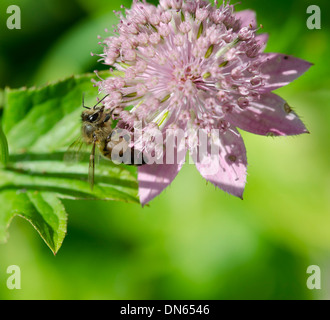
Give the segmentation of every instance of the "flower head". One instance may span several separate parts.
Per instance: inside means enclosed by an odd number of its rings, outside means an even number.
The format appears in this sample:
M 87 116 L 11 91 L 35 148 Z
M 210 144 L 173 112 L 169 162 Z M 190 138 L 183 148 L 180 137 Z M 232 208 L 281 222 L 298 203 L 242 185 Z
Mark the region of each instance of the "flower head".
M 104 101 L 105 108 L 116 111 L 117 127 L 124 128 L 134 134 L 134 124 L 139 122 L 139 129 L 146 134 L 156 128 L 161 132 L 164 146 L 170 139 L 169 129 L 181 129 L 184 133 L 184 143 L 174 142 L 174 149 L 184 155 L 187 150 L 192 154 L 197 168 L 205 179 L 229 193 L 241 197 L 245 186 L 247 161 L 244 143 L 236 127 L 256 134 L 277 136 L 282 135 L 295 135 L 308 132 L 304 125 L 286 102 L 271 91 L 288 84 L 307 70 L 312 64 L 300 59 L 281 54 L 263 53 L 268 38 L 266 34 L 257 34 L 258 29 L 254 12 L 250 10 L 235 12 L 234 6 L 224 2 L 219 6 L 216 0 L 214 5 L 205 0 L 161 0 L 157 7 L 144 1 L 134 0 L 131 9 L 125 9 L 125 15 L 117 11 L 120 21 L 114 31 L 114 35 L 103 40 L 104 51 L 101 57 L 105 64 L 112 66 L 122 72 L 122 76 L 110 77 L 97 82 L 100 91 L 109 95 Z M 171 163 L 166 162 L 166 151 L 158 154 L 154 139 L 145 144 L 138 139 L 133 141 L 133 146 L 141 151 L 149 149 L 149 153 L 165 161 L 145 165 L 138 167 L 139 193 L 142 205 L 147 203 L 172 182 L 184 163 L 184 156 L 178 157 Z

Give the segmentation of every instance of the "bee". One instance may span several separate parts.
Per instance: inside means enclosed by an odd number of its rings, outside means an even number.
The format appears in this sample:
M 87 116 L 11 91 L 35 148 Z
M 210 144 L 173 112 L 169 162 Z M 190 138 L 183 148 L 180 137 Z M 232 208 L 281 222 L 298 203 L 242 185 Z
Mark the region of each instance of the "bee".
M 83 106 L 86 110 L 82 111 L 81 118 L 82 122 L 81 129 L 81 137 L 84 143 L 88 145 L 92 145 L 89 161 L 89 167 L 88 180 L 92 190 L 94 185 L 95 165 L 95 159 L 96 147 L 99 150 L 101 155 L 106 158 L 117 164 L 121 163 L 138 166 L 146 163 L 143 159 L 142 155 L 135 151 L 134 147 L 129 147 L 131 136 L 124 129 L 113 129 L 113 116 L 115 116 L 116 108 L 109 110 L 107 109 L 101 104 L 108 95 L 106 95 L 91 108 L 84 105 L 84 95 L 83 98 Z

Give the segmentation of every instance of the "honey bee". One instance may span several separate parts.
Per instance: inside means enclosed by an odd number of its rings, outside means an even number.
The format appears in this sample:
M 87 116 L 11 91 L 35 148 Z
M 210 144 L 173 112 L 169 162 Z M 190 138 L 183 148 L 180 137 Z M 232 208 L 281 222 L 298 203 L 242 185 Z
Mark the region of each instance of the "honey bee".
M 89 161 L 89 167 L 88 180 L 92 190 L 94 185 L 95 165 L 95 159 L 96 147 L 97 147 L 101 155 L 106 158 L 117 164 L 121 163 L 138 166 L 146 163 L 143 159 L 142 154 L 136 153 L 134 148 L 129 146 L 131 136 L 122 129 L 113 129 L 113 118 L 116 108 L 110 110 L 106 109 L 101 103 L 108 95 L 106 95 L 91 108 L 84 105 L 84 96 L 83 99 L 83 106 L 86 110 L 83 111 L 81 115 L 82 124 L 81 129 L 81 137 L 84 143 L 88 145 L 92 145 Z

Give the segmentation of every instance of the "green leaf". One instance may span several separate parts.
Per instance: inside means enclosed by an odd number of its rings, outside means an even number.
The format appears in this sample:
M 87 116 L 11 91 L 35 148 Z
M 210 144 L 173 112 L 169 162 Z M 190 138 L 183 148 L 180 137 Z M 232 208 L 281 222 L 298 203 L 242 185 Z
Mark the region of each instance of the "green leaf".
M 14 90 L 6 89 L 6 98 L 2 122 L 5 135 L 0 134 L 1 150 L 5 147 L 4 141 L 8 141 L 9 149 L 9 159 L 7 154 L 6 166 L 0 169 L 0 200 L 3 205 L 0 214 L 0 241 L 6 240 L 6 231 L 13 217 L 17 215 L 27 219 L 35 228 L 54 253 L 58 250 L 62 243 L 66 232 L 66 213 L 60 199 L 89 199 L 112 200 L 139 203 L 138 196 L 138 186 L 136 176 L 136 169 L 126 166 L 119 166 L 105 159 L 96 160 L 95 175 L 95 184 L 92 191 L 88 182 L 89 154 L 88 150 L 81 153 L 80 159 L 73 163 L 67 163 L 63 161 L 68 146 L 80 136 L 80 115 L 82 111 L 82 97 L 85 93 L 85 105 L 92 105 L 96 103 L 97 90 L 93 86 L 91 82 L 95 75 L 89 74 L 81 76 L 71 77 L 59 82 L 39 88 L 22 89 Z
M 7 139 L 2 129 L 1 122 L 0 124 L 0 164 L 5 165 L 7 164 L 8 160 L 8 155 L 9 157 L 8 150 L 8 144 Z M 3 107 L 4 101 L 4 91 L 0 89 L 0 111 Z
M 3 107 L 4 103 L 4 93 L 3 89 L 0 88 L 0 111 Z
M 56 254 L 62 243 L 66 233 L 67 217 L 64 206 L 54 193 L 50 192 L 35 192 L 23 190 L 7 190 L 0 193 L 0 200 L 2 204 L 2 211 L 0 217 L 0 240 L 3 241 L 7 239 L 6 230 L 14 216 L 20 216 L 29 221 L 35 228 L 54 254 Z
M 9 155 L 7 139 L 4 133 L 3 132 L 1 125 L 0 126 L 0 163 L 5 166 L 7 164 Z

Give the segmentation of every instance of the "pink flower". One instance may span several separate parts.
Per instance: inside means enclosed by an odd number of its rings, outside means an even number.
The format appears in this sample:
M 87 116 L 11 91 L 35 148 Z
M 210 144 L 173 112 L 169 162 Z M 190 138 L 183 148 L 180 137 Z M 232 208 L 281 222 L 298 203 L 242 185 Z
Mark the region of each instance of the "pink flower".
M 142 132 L 149 133 L 156 127 L 164 134 L 164 146 L 169 137 L 164 133 L 171 129 L 181 129 L 185 132 L 184 144 L 174 143 L 174 149 L 184 155 L 188 149 L 195 160 L 195 165 L 205 179 L 227 192 L 241 198 L 245 187 L 247 159 L 244 143 L 236 127 L 256 134 L 273 136 L 296 135 L 308 132 L 304 125 L 288 104 L 272 91 L 288 84 L 303 74 L 312 65 L 306 61 L 287 55 L 272 53 L 263 53 L 268 37 L 266 34 L 256 34 L 257 28 L 255 13 L 249 10 L 234 12 L 234 6 L 225 3 L 212 5 L 207 1 L 199 0 L 160 0 L 160 4 L 156 7 L 144 1 L 134 0 L 131 9 L 125 9 L 125 16 L 119 12 L 120 21 L 113 35 L 103 40 L 104 52 L 101 56 L 105 63 L 122 72 L 123 76 L 115 78 L 111 77 L 97 83 L 100 91 L 110 95 L 104 100 L 105 108 L 116 109 L 118 116 L 118 127 L 129 129 L 133 133 L 133 125 L 138 121 L 141 125 Z M 185 160 L 184 156 L 177 157 L 173 164 L 167 162 L 138 166 L 139 195 L 141 203 L 146 204 L 168 186 L 179 172 Z M 156 150 L 151 141 L 140 148 Z M 195 134 L 201 129 L 207 139 Z M 166 151 L 157 158 L 166 160 Z M 204 151 L 196 155 L 204 146 Z M 203 147 L 201 140 L 205 141 Z

